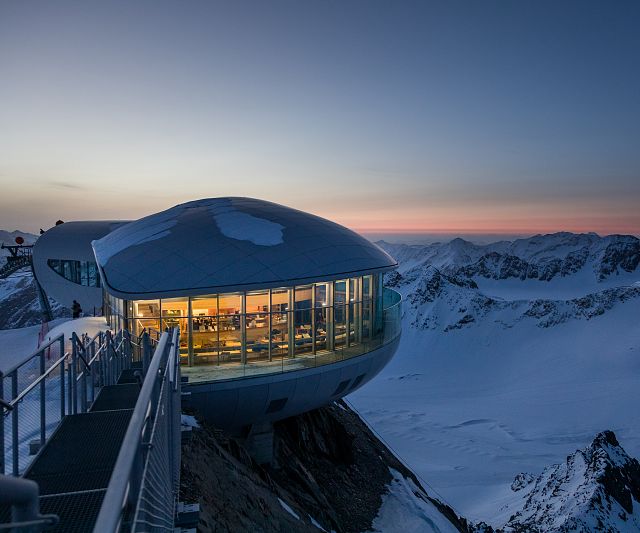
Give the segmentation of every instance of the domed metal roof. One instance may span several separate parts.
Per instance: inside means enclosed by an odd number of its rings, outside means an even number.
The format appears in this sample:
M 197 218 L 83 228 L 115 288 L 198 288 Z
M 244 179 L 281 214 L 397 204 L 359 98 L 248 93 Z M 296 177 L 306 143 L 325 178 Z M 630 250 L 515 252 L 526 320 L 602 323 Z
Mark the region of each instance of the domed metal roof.
M 397 265 L 394 259 L 374 244 L 349 229 L 322 218 L 277 204 L 255 199 L 234 197 L 206 199 L 188 202 L 122 226 L 92 244 L 108 292 L 115 296 L 130 299 L 141 299 L 227 292 L 284 286 L 322 280 L 330 280 L 392 269 Z

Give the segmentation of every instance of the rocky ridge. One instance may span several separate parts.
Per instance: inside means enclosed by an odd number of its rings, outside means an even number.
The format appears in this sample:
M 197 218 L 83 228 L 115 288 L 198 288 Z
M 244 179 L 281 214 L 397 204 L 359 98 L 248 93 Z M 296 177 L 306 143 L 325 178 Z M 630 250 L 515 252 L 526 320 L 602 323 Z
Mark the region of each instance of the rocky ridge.
M 345 532 L 388 531 L 385 520 L 385 505 L 391 505 L 390 514 L 410 521 L 415 531 L 466 532 L 476 531 L 474 527 L 425 490 L 413 473 L 404 466 L 369 429 L 355 412 L 341 402 L 275 423 L 275 468 L 258 466 L 243 448 L 241 442 L 200 421 L 200 428 L 195 429 L 191 441 L 183 445 L 181 484 L 181 500 L 199 502 L 201 507 L 199 531 L 309 532 L 326 531 Z
M 459 238 L 446 243 L 422 245 L 390 244 L 382 241 L 378 243 L 401 263 L 401 268 L 411 268 L 417 265 L 431 265 L 441 270 L 445 274 L 470 278 L 477 277 L 500 280 L 513 278 L 522 280 L 531 279 L 546 281 L 559 277 L 568 277 L 586 268 L 597 282 L 615 275 L 634 272 L 640 263 L 640 238 L 628 235 L 613 235 L 602 237 L 595 234 L 576 234 L 563 232 L 510 241 L 502 241 L 481 246 Z
M 564 463 L 547 467 L 537 478 L 527 474 L 519 474 L 511 486 L 516 500 L 503 509 L 513 513 L 500 531 L 507 532 L 558 532 L 619 532 L 640 530 L 640 463 L 627 455 L 612 431 L 604 431 L 596 436 L 590 445 L 568 456 Z
M 419 329 L 439 329 L 446 332 L 471 326 L 487 320 L 508 328 L 526 320 L 533 321 L 538 327 L 551 327 L 572 319 L 589 320 L 604 313 L 619 304 L 640 297 L 640 284 L 634 280 L 640 278 L 640 241 L 634 236 L 611 236 L 603 238 L 593 234 L 578 235 L 562 233 L 487 245 L 477 245 L 457 238 L 448 243 L 419 246 L 382 244 L 384 248 L 399 260 L 399 269 L 387 275 L 386 283 L 403 294 L 410 324 Z M 580 296 L 568 298 L 524 298 L 506 299 L 487 295 L 479 286 L 485 279 L 500 280 L 512 280 L 544 285 L 553 280 L 565 279 L 584 290 Z M 580 281 L 570 281 L 572 276 Z

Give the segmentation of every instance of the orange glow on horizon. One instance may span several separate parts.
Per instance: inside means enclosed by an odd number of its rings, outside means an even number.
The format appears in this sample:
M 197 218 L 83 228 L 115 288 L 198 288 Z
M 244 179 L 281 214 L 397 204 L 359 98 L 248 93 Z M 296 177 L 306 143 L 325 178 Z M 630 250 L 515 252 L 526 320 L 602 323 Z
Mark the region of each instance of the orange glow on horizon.
M 472 226 L 468 225 L 450 226 L 433 224 L 421 226 L 411 225 L 402 226 L 402 225 L 375 226 L 363 224 L 350 224 L 346 222 L 340 222 L 354 231 L 364 234 L 382 234 L 399 235 L 403 234 L 416 235 L 424 234 L 437 235 L 450 235 L 454 236 L 458 234 L 473 235 L 526 235 L 545 234 L 561 232 L 584 233 L 594 232 L 602 236 L 614 234 L 623 234 L 640 236 L 640 224 L 633 221 L 622 221 L 618 223 L 609 221 L 593 221 L 593 223 L 586 223 L 581 221 L 569 222 L 565 220 L 554 221 L 550 220 L 546 223 L 518 224 L 505 223 L 504 225 L 479 223 Z

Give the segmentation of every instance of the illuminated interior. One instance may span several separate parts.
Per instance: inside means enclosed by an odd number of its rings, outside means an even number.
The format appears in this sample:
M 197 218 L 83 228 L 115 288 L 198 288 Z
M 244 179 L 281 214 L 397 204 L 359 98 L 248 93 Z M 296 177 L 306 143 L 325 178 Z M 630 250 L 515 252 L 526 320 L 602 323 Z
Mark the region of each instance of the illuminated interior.
M 249 366 L 270 367 L 278 370 L 278 364 L 288 364 L 294 360 L 309 367 L 335 361 L 334 355 L 349 353 L 356 355 L 369 351 L 370 344 L 383 336 L 383 291 L 381 274 L 374 274 L 354 278 L 258 291 L 152 300 L 122 300 L 105 294 L 106 313 L 113 328 L 125 326 L 137 336 L 146 331 L 152 334 L 173 327 L 180 327 L 181 355 L 186 374 L 201 380 L 234 377 L 240 367 L 244 376 Z

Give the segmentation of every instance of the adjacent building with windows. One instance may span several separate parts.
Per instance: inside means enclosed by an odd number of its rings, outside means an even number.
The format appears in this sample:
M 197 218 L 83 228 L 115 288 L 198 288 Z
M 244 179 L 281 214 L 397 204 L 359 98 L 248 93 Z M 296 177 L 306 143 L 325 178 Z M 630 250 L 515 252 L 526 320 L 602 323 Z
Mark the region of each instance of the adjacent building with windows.
M 400 295 L 383 286 L 383 273 L 396 267 L 396 261 L 374 244 L 350 230 L 322 218 L 273 203 L 247 198 L 216 198 L 189 202 L 133 222 L 80 222 L 63 224 L 44 234 L 34 247 L 34 258 L 38 257 L 38 278 L 47 292 L 65 283 L 65 295 L 90 291 L 114 329 L 126 328 L 136 334 L 179 327 L 183 373 L 189 380 L 190 401 L 221 427 L 239 427 L 265 420 L 276 420 L 323 405 L 362 386 L 384 366 L 395 352 L 400 334 Z M 75 240 L 71 248 L 59 247 L 56 241 Z M 46 280 L 40 277 L 44 268 Z
M 39 237 L 32 251 L 34 273 L 47 295 L 60 304 L 70 309 L 74 299 L 79 302 L 84 312 L 89 315 L 101 314 L 103 307 L 103 294 L 99 272 L 91 243 L 92 240 L 101 238 L 123 223 L 118 221 L 84 221 L 80 222 L 69 222 L 55 226 Z

